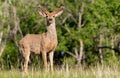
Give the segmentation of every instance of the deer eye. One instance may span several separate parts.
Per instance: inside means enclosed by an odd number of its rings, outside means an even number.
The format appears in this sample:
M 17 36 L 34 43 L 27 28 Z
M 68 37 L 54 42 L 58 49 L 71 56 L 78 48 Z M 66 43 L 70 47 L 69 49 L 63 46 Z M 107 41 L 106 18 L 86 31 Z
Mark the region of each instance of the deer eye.
M 47 15 L 46 18 L 48 17 Z
M 54 15 L 53 17 L 55 17 Z

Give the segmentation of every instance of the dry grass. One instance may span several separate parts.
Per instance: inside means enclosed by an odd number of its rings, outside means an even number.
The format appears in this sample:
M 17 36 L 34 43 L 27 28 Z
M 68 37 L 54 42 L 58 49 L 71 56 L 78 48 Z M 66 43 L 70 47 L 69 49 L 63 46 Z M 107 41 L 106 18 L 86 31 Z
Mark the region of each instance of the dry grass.
M 51 72 L 46 72 L 41 70 L 33 71 L 35 70 L 30 70 L 28 74 L 23 74 L 25 73 L 18 71 L 20 70 L 13 70 L 15 69 L 7 71 L 3 70 L 5 71 L 1 70 L 0 73 L 0 78 L 119 78 L 120 76 L 120 71 L 118 66 L 108 67 L 104 66 L 106 67 L 97 66 L 95 67 L 91 67 L 86 69 L 80 68 L 73 68 L 65 67 L 61 69 L 56 69 L 54 73 L 55 74 L 49 73 Z

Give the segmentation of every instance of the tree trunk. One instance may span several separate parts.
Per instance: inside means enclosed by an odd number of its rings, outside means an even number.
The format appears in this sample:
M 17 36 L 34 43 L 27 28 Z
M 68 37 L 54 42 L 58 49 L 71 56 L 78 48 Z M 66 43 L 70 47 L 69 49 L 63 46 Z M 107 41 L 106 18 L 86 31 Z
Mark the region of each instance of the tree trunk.
M 80 29 L 83 25 L 82 24 L 82 17 L 84 9 L 84 3 L 82 1 L 82 3 L 79 14 L 78 26 Z
M 80 40 L 80 45 L 79 52 L 78 61 L 78 65 L 81 65 L 81 63 L 83 55 L 83 42 L 84 41 Z
M 3 32 L 1 30 L 0 35 L 0 58 L 2 54 L 2 53 L 4 49 L 2 46 L 2 40 Z
M 99 48 L 100 60 L 100 61 L 103 67 L 103 59 L 102 50 L 103 49 Z M 101 33 L 100 35 L 99 46 L 102 46 L 103 35 Z

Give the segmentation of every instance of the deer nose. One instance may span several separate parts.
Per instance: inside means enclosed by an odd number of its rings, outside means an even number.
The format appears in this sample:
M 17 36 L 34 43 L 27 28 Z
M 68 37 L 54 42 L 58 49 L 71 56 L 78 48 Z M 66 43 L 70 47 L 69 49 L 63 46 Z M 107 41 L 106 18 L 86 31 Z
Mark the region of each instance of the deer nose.
M 50 21 L 52 21 L 51 17 L 49 20 Z

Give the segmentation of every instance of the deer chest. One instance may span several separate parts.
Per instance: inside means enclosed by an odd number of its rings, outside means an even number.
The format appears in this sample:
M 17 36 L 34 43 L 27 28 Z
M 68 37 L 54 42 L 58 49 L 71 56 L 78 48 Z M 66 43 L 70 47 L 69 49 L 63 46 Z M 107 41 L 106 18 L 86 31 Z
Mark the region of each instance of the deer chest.
M 55 49 L 57 45 L 58 41 L 57 43 L 57 40 L 53 39 L 54 40 L 50 40 L 43 42 L 42 41 L 43 48 L 41 48 L 47 52 L 49 52 Z

